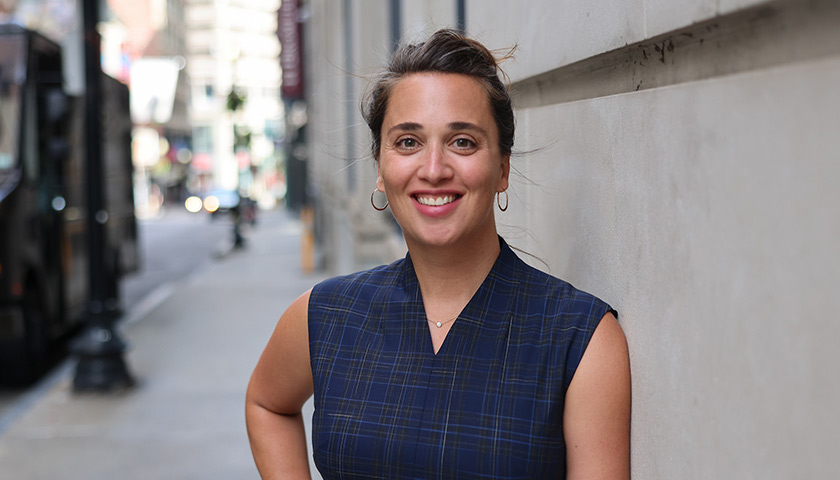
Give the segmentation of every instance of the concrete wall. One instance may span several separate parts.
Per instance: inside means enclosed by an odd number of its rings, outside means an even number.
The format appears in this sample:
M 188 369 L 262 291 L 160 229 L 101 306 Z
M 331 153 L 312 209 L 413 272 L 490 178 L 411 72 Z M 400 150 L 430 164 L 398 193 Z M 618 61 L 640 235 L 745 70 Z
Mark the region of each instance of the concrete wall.
M 316 203 L 316 232 L 318 244 L 319 266 L 333 273 L 346 273 L 403 255 L 388 212 L 374 212 L 369 203 L 370 194 L 375 187 L 376 172 L 375 165 L 369 154 L 369 136 L 359 109 L 362 94 L 369 78 L 387 59 L 391 50 L 389 44 L 389 22 L 387 2 L 368 0 L 337 1 L 313 0 L 308 5 L 310 17 L 305 28 L 306 39 L 309 122 L 307 126 L 311 140 L 309 151 L 309 167 L 312 180 L 310 189 Z
M 755 5 L 774 3 L 760 0 L 593 0 L 586 2 L 571 0 L 529 0 L 518 2 L 499 0 L 467 0 L 467 23 L 469 33 L 487 44 L 500 48 L 519 44 L 523 53 L 506 72 L 515 80 L 531 76 L 665 33 Z
M 840 417 L 826 414 L 840 399 L 837 367 L 840 356 L 832 346 L 840 333 L 840 324 L 829 317 L 840 280 L 840 259 L 836 239 L 840 232 L 840 193 L 835 184 L 840 175 L 840 138 L 838 130 L 840 59 L 834 58 L 668 88 L 532 109 L 519 115 L 526 147 L 552 146 L 517 160 L 522 175 L 513 183 L 510 210 L 499 217 L 504 236 L 547 262 L 553 273 L 604 297 L 617 307 L 630 344 L 633 378 L 633 469 L 635 478 L 833 478 L 840 470 L 834 451 L 840 426 Z
M 658 0 L 529 1 L 473 0 L 467 2 L 467 31 L 495 49 L 518 45 L 517 57 L 504 66 L 514 82 L 517 106 L 517 144 L 514 159 L 509 211 L 497 214 L 500 231 L 513 244 L 540 258 L 530 262 L 604 298 L 617 308 L 630 345 L 633 381 L 632 456 L 634 479 L 708 478 L 838 478 L 840 461 L 835 453 L 840 434 L 840 417 L 832 412 L 840 400 L 840 356 L 834 347 L 840 324 L 829 316 L 840 284 L 840 188 L 840 92 L 840 5 L 836 1 Z M 448 11 L 437 2 L 419 2 L 427 12 Z M 361 29 L 386 27 L 357 16 Z M 454 23 L 452 17 L 424 23 L 436 27 Z M 367 203 L 369 190 L 352 201 Z M 354 5 L 389 4 L 372 0 Z

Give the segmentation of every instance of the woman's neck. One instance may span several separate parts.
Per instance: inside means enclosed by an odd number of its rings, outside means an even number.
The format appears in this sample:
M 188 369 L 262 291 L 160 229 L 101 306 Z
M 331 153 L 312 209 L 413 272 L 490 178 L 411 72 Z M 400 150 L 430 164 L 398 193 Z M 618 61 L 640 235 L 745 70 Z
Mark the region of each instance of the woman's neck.
M 495 263 L 500 251 L 498 238 L 494 230 L 492 236 L 484 235 L 477 240 L 447 247 L 415 245 L 409 244 L 409 250 L 422 295 L 427 314 L 430 320 L 437 321 L 447 320 L 458 314 L 478 289 Z

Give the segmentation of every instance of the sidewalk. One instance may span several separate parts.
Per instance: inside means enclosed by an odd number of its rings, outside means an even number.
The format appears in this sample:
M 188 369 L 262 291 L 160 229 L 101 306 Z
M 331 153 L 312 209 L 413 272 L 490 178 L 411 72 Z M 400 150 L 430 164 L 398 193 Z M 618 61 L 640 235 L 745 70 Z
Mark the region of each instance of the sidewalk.
M 244 421 L 244 395 L 249 376 L 280 314 L 290 302 L 320 279 L 300 272 L 300 225 L 280 212 L 264 212 L 249 238 L 247 248 L 229 253 L 175 288 L 169 295 L 159 296 L 127 313 L 119 331 L 132 348 L 125 358 L 139 385 L 126 392 L 112 395 L 74 394 L 71 387 L 75 364 L 70 362 L 45 384 L 45 390 L 0 437 L 0 477 L 4 479 L 240 479 L 259 478 L 250 453 Z

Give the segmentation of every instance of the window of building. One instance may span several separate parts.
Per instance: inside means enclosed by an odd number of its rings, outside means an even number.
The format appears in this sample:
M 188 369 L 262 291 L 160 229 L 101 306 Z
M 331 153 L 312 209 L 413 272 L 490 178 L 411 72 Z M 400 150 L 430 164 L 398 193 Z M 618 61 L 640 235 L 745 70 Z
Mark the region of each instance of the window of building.
M 211 153 L 213 149 L 213 130 L 212 126 L 196 126 L 193 130 L 193 149 L 194 153 Z

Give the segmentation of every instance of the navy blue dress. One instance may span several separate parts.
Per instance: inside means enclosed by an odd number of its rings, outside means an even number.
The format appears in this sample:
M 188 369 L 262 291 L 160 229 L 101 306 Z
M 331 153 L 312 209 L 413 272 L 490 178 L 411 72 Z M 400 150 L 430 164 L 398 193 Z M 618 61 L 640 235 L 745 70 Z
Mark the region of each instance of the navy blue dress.
M 565 449 L 562 420 L 565 394 L 584 351 L 600 319 L 611 309 L 606 303 L 522 262 L 500 237 L 501 252 L 488 276 L 454 323 L 438 353 L 434 353 L 418 282 L 409 256 L 390 265 L 322 282 L 313 288 L 309 302 L 310 355 L 314 381 L 313 449 L 316 465 L 325 479 L 383 478 L 388 479 L 477 478 L 532 479 L 565 477 Z

